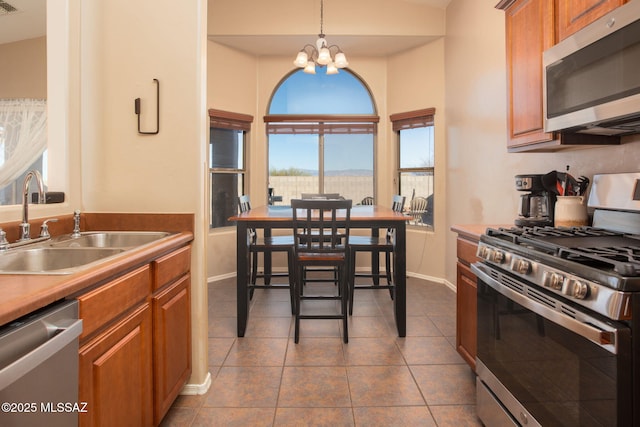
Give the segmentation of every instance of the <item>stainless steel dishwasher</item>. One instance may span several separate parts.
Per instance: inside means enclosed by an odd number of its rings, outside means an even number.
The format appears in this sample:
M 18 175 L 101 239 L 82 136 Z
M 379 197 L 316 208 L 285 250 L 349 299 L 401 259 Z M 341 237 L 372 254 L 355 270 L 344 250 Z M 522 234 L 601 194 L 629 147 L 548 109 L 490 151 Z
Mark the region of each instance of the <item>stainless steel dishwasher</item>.
M 78 338 L 82 330 L 82 320 L 78 319 L 78 301 L 64 301 L 51 305 L 14 321 L 0 328 L 0 426 L 78 426 L 78 412 L 89 411 L 82 402 L 78 402 Z

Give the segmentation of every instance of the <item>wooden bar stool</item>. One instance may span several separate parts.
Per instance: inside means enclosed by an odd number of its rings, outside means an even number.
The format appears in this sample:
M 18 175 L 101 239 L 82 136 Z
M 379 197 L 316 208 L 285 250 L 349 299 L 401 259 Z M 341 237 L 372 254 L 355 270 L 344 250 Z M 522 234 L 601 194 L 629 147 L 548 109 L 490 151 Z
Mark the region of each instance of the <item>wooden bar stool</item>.
M 292 199 L 291 204 L 293 213 L 295 284 L 295 327 L 294 340 L 297 344 L 299 340 L 300 319 L 341 319 L 343 324 L 343 342 L 348 343 L 347 307 L 348 303 L 348 258 L 351 200 L 308 200 Z M 313 293 L 308 290 L 303 294 L 302 290 L 305 268 L 330 267 L 337 269 L 338 277 L 338 286 L 330 285 L 326 293 Z M 339 301 L 340 309 L 325 313 L 303 312 L 302 307 L 302 301 L 325 301 L 332 300 Z
M 350 275 L 349 286 L 350 290 L 349 307 L 349 314 L 353 313 L 353 306 L 355 289 L 389 289 L 392 300 L 394 296 L 394 285 L 392 277 L 392 256 L 394 251 L 395 239 L 395 229 L 387 229 L 384 237 L 379 237 L 375 234 L 371 236 L 351 236 L 349 243 L 350 251 Z M 366 252 L 371 253 L 371 271 L 368 273 L 356 273 L 356 254 L 359 252 Z M 402 212 L 405 201 L 405 196 L 395 195 L 392 200 L 392 209 L 397 212 Z M 382 275 L 379 270 L 379 255 L 385 253 L 385 271 Z M 372 285 L 356 284 L 356 277 L 372 278 Z M 387 285 L 380 285 L 380 278 L 385 277 Z
M 294 242 L 293 235 L 281 236 L 275 236 L 259 238 L 255 229 L 248 229 L 248 248 L 251 255 L 248 286 L 250 298 L 252 298 L 255 289 L 289 288 L 290 293 L 292 314 L 295 314 L 295 301 L 293 285 L 293 270 Z M 274 253 L 275 252 L 286 252 L 288 268 L 286 273 L 282 273 L 258 274 L 258 254 Z M 249 195 L 243 195 L 238 198 L 239 207 L 241 213 L 249 211 L 251 207 Z M 287 277 L 288 283 L 284 284 L 278 283 L 273 285 L 270 280 L 273 277 Z M 260 278 L 264 279 L 264 284 L 259 286 L 256 282 Z

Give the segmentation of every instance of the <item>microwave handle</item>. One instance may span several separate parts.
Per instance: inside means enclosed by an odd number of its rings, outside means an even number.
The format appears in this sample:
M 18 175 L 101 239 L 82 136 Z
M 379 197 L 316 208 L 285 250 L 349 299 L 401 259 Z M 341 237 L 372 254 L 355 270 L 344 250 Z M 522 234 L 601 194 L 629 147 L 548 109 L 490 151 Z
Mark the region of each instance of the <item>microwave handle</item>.
M 618 354 L 618 331 L 614 327 L 607 330 L 595 326 L 595 322 L 601 323 L 594 319 L 592 322 L 586 323 L 552 309 L 529 298 L 501 284 L 486 272 L 491 268 L 481 263 L 475 263 L 470 266 L 472 271 L 478 279 L 496 291 L 513 301 L 548 320 L 577 334 L 587 339 L 597 345 L 614 354 Z

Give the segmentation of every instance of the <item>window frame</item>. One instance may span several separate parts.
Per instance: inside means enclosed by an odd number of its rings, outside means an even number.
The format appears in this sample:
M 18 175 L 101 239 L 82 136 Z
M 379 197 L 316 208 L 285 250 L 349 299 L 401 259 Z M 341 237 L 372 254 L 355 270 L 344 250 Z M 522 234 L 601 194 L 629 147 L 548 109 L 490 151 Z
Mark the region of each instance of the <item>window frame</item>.
M 312 134 L 318 136 L 319 159 L 318 170 L 319 187 L 318 192 L 323 194 L 325 182 L 324 142 L 326 134 L 372 134 L 373 154 L 373 195 L 375 199 L 376 187 L 376 145 L 378 130 L 379 116 L 374 114 L 331 115 L 323 114 L 275 114 L 264 116 L 267 137 L 273 134 Z
M 211 162 L 211 140 L 209 137 L 208 146 L 209 153 L 208 157 L 209 181 L 210 185 L 209 192 L 209 230 L 215 230 L 231 226 L 234 224 L 227 224 L 219 226 L 213 226 L 214 210 L 213 202 L 212 198 L 214 189 L 211 184 L 215 174 L 241 175 L 242 194 L 248 194 L 248 189 L 247 187 L 248 181 L 247 177 L 248 173 L 248 134 L 250 131 L 253 120 L 253 116 L 244 114 L 214 109 L 208 109 L 210 120 L 209 129 L 222 129 L 242 132 L 242 168 L 212 167 Z M 237 198 L 235 198 L 234 203 L 237 211 Z
M 435 135 L 435 108 L 427 108 L 416 110 L 389 115 L 393 130 L 396 135 L 397 144 L 396 145 L 396 172 L 398 193 L 401 194 L 402 184 L 402 175 L 405 173 L 425 173 L 431 175 L 434 182 L 432 195 L 432 207 L 435 200 L 435 171 L 437 163 L 435 156 L 435 136 L 432 140 L 434 155 L 432 166 L 403 168 L 401 165 L 401 148 L 402 144 L 401 131 L 411 129 L 432 127 Z M 435 230 L 435 223 L 432 211 L 432 223 L 413 223 L 409 220 L 408 224 L 424 227 L 430 230 Z

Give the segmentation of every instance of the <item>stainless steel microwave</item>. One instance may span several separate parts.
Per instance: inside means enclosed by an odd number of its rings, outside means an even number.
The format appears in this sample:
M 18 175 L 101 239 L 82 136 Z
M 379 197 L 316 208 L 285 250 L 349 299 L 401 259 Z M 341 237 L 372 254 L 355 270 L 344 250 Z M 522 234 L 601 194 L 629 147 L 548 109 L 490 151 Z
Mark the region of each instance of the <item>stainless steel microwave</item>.
M 547 50 L 543 54 L 543 86 L 545 131 L 560 131 L 602 135 L 620 135 L 640 133 L 640 0 L 633 0 L 616 9 Z

